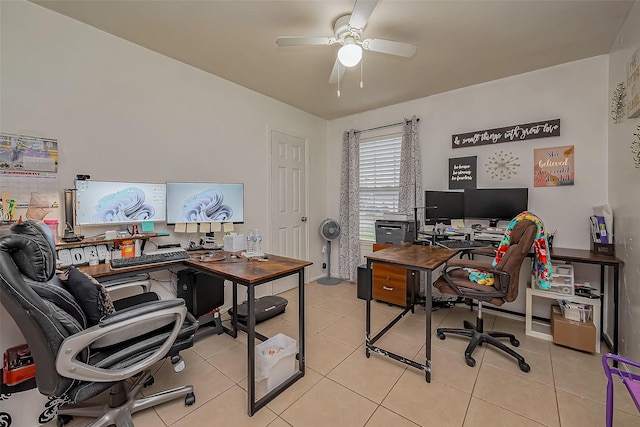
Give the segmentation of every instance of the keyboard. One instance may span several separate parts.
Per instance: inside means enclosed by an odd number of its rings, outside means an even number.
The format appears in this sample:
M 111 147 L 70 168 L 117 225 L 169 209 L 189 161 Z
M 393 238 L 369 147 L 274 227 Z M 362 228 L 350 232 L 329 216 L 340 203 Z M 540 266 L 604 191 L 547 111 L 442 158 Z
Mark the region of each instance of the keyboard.
M 464 250 L 481 248 L 490 246 L 489 244 L 481 242 L 468 240 L 449 239 L 447 240 L 437 240 L 435 244 L 448 249 L 460 250 Z
M 185 249 L 175 249 L 170 251 L 160 251 L 135 257 L 114 259 L 110 261 L 111 269 L 117 269 L 158 264 L 164 263 L 180 261 L 191 258 Z

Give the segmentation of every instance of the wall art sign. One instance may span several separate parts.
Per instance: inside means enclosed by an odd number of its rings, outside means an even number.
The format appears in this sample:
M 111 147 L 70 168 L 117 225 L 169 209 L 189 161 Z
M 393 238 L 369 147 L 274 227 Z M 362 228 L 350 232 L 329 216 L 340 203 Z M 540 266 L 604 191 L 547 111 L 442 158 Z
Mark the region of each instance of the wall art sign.
M 477 156 L 468 156 L 470 157 L 452 158 L 449 159 L 449 189 L 464 189 L 466 188 L 475 189 L 477 180 L 476 178 L 477 172 Z
M 628 118 L 634 118 L 640 116 L 640 48 L 632 55 L 627 67 L 627 86 L 629 97 L 627 104 L 627 114 Z
M 452 148 L 459 148 L 473 146 L 489 145 L 493 144 L 542 138 L 556 136 L 560 136 L 560 119 L 554 119 L 534 123 L 522 124 L 506 127 L 472 132 L 461 134 L 452 135 Z
M 540 187 L 574 185 L 574 145 L 570 146 L 566 146 L 536 149 L 534 151 L 534 187 Z

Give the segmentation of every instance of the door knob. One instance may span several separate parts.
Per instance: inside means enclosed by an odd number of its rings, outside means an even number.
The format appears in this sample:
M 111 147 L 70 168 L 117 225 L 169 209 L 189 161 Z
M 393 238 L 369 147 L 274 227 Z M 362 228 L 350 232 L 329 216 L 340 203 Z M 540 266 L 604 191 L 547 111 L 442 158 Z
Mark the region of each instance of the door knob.
M 301 221 L 304 222 L 308 221 L 307 220 L 307 218 L 308 217 L 305 216 L 301 217 Z

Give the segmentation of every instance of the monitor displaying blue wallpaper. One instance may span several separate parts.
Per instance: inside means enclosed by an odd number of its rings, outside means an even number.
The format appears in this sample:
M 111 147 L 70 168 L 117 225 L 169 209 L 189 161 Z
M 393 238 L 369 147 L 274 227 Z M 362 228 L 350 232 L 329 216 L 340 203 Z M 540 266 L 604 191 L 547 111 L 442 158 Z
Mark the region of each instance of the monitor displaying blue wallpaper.
M 202 223 L 223 222 L 244 223 L 244 185 L 240 183 L 223 183 L 167 182 L 167 223 L 171 224 L 180 223 Z
M 77 225 L 129 224 L 145 221 L 166 221 L 166 185 L 162 183 L 148 183 L 81 180 L 76 180 L 75 216 Z

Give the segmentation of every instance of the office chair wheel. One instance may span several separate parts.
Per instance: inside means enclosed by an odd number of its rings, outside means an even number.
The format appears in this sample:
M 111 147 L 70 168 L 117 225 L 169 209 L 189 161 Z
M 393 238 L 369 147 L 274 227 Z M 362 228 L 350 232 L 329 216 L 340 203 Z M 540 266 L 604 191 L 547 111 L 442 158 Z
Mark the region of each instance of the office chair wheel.
M 190 406 L 194 404 L 195 404 L 196 399 L 194 393 L 190 393 L 185 396 L 185 406 Z
M 74 416 L 66 415 L 58 415 L 56 420 L 57 424 L 58 427 L 62 427 L 67 424 L 68 424 L 72 421 L 73 417 Z
M 475 359 L 469 356 L 465 357 L 466 364 L 470 367 L 474 367 L 476 363 Z
M 510 338 L 510 342 L 512 346 L 517 347 L 520 345 L 519 339 L 518 341 L 516 338 Z
M 530 370 L 530 365 L 524 362 L 519 363 L 520 370 L 526 373 L 528 373 Z
M 441 340 L 445 340 L 446 337 L 444 333 L 440 332 L 439 334 L 438 332 L 438 338 Z
M 150 376 L 145 382 L 143 386 L 145 388 L 147 388 L 153 385 L 155 380 L 153 376 Z

